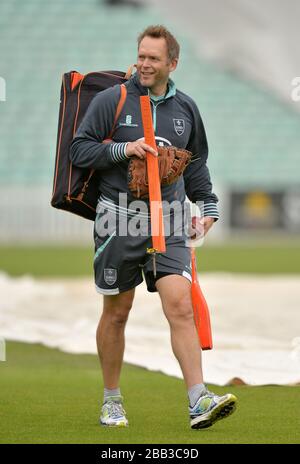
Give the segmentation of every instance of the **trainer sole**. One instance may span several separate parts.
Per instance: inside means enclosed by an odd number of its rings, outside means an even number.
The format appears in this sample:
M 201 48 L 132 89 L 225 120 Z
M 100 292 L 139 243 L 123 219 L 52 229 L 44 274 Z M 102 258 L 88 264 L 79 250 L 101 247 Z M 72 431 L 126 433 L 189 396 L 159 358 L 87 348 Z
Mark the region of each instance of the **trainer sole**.
M 108 424 L 100 422 L 100 425 L 104 427 L 116 427 L 114 428 L 123 427 L 128 427 L 128 424 L 124 423 L 114 424 Z
M 235 411 L 237 403 L 237 398 L 233 395 L 229 393 L 229 397 L 222 402 L 218 404 L 215 408 L 207 413 L 200 416 L 192 420 L 191 421 L 191 429 L 198 429 L 207 428 L 211 426 L 216 422 L 229 416 Z

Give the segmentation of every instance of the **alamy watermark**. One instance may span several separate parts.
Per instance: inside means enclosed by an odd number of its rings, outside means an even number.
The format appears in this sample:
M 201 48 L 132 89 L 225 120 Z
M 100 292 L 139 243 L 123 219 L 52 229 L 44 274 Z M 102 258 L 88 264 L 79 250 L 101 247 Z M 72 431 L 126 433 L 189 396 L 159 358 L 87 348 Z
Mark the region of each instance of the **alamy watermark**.
M 291 93 L 291 99 L 295 102 L 299 102 L 300 100 L 300 76 L 296 77 L 294 77 L 291 82 L 291 86 L 293 87 Z
M 6 82 L 4 78 L 0 76 L 0 103 L 2 100 L 2 102 L 6 101 Z
M 99 237 L 103 237 L 115 235 L 122 237 L 132 236 L 133 237 L 141 237 L 158 236 L 160 232 L 159 227 L 159 220 L 151 221 L 151 217 L 158 218 L 161 213 L 163 217 L 164 234 L 166 238 L 171 235 L 175 237 L 181 237 L 188 244 L 193 236 L 193 247 L 202 245 L 204 234 L 203 215 L 204 202 L 196 202 L 193 206 L 188 202 L 181 202 L 177 200 L 172 201 L 152 202 L 151 207 L 147 201 L 136 200 L 128 202 L 128 198 L 126 193 L 120 193 L 118 204 L 106 199 L 99 201 L 97 207 L 97 214 L 95 222 L 95 231 Z M 197 217 L 197 224 L 192 220 L 193 216 Z
M 0 338 L 0 361 L 6 361 L 6 348 L 5 339 L 1 337 Z

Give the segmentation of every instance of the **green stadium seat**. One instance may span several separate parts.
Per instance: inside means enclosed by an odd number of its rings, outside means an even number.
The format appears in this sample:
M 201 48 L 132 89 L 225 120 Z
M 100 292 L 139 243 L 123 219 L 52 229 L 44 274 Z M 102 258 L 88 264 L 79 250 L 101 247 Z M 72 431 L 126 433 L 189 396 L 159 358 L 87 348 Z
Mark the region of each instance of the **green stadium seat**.
M 54 0 L 48 3 L 35 0 L 2 0 L 0 7 L 0 41 L 1 75 L 7 82 L 7 102 L 0 102 L 0 181 L 2 186 L 14 182 L 25 185 L 39 183 L 51 184 L 53 176 L 61 74 L 74 68 L 83 73 L 93 70 L 116 69 L 124 70 L 136 59 L 136 40 L 138 33 L 148 25 L 164 23 L 168 18 L 162 18 L 161 13 L 152 8 L 144 9 L 122 8 L 111 9 L 97 0 L 76 1 L 72 0 Z M 280 185 L 298 181 L 298 165 L 300 149 L 299 130 L 300 117 L 290 107 L 274 98 L 271 94 L 204 60 L 199 58 L 189 40 L 178 31 L 178 27 L 170 25 L 181 45 L 181 60 L 174 76 L 178 88 L 191 95 L 199 106 L 206 128 L 210 150 L 209 166 L 214 180 L 220 184 L 238 187 L 252 186 L 258 183 L 265 185 Z

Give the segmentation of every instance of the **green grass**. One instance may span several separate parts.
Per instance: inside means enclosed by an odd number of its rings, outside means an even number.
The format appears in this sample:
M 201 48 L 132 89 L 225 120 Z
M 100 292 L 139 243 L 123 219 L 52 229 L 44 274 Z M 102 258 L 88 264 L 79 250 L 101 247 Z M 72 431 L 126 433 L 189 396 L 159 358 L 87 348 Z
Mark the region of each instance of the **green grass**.
M 93 253 L 93 247 L 73 247 L 31 246 L 9 247 L 0 246 L 0 269 L 8 273 L 13 276 L 19 276 L 25 274 L 30 274 L 36 276 L 81 276 L 92 274 Z
M 285 274 L 300 274 L 300 245 L 296 242 L 288 243 L 277 243 L 238 244 L 214 246 L 204 246 L 198 250 L 198 272 L 223 272 L 269 274 L 287 273 Z M 8 247 L 0 246 L 0 269 L 14 276 L 29 274 L 36 276 L 76 276 L 93 275 L 93 247 L 52 247 L 40 246 Z
M 237 411 L 230 417 L 205 430 L 191 430 L 188 422 L 186 393 L 182 380 L 125 364 L 122 373 L 122 392 L 125 398 L 125 407 L 130 423 L 129 429 L 108 429 L 98 426 L 99 402 L 102 398 L 102 381 L 97 357 L 92 355 L 72 355 L 38 345 L 7 342 L 7 362 L 0 362 L 0 443 L 97 443 L 101 444 L 174 443 L 196 444 L 205 443 L 300 443 L 300 418 L 299 414 L 300 394 L 300 387 L 286 387 L 272 386 L 258 387 L 238 386 L 224 387 L 208 386 L 219 394 L 229 391 L 237 395 L 239 402 Z

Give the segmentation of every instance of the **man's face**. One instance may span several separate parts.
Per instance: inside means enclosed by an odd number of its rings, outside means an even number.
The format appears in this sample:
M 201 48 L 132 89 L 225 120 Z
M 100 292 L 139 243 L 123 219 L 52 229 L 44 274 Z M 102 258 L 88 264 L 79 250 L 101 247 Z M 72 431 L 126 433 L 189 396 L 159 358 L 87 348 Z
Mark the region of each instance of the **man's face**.
M 139 47 L 138 52 L 137 71 L 141 84 L 146 87 L 150 88 L 150 90 L 157 91 L 165 87 L 169 77 L 170 72 L 176 68 L 177 64 L 177 60 L 169 61 L 166 42 L 164 38 L 154 38 L 146 36 L 142 40 Z

